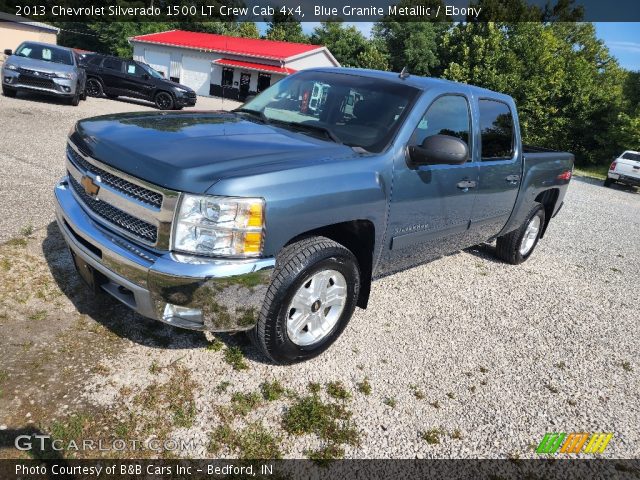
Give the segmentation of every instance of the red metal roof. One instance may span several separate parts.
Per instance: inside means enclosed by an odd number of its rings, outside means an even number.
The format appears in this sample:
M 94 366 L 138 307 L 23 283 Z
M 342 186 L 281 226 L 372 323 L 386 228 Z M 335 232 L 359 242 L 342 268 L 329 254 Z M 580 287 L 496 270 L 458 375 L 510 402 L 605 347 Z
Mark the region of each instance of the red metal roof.
M 296 70 L 289 68 L 285 68 L 276 66 L 250 62 L 227 59 L 222 58 L 214 61 L 213 63 L 226 66 L 243 68 L 248 69 L 267 72 L 279 73 L 287 75 L 291 74 L 296 72 Z
M 174 30 L 164 32 L 135 36 L 130 40 L 144 42 L 222 52 L 250 56 L 282 60 L 319 49 L 323 46 L 277 41 L 234 37 L 207 33 Z

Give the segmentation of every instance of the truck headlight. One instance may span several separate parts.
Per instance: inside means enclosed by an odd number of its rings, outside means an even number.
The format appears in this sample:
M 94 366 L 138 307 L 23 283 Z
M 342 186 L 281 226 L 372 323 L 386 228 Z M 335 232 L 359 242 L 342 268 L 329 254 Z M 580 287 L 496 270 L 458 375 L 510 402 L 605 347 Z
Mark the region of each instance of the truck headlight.
M 5 63 L 3 67 L 9 70 L 16 71 L 18 70 L 18 67 L 16 65 L 9 63 Z
M 172 246 L 174 251 L 212 256 L 256 257 L 262 253 L 264 226 L 264 200 L 260 198 L 241 198 L 184 194 L 181 200 L 175 222 Z

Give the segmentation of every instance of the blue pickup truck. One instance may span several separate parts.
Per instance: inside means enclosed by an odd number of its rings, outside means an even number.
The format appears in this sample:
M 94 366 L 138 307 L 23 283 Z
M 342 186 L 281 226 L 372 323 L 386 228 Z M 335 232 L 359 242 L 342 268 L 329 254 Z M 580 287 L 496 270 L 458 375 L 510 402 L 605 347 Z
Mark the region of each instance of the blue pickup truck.
M 335 68 L 306 70 L 283 79 L 233 112 L 147 112 L 100 116 L 79 121 L 70 135 L 66 151 L 66 176 L 56 185 L 57 221 L 81 276 L 97 292 L 107 292 L 142 315 L 182 328 L 216 331 L 246 331 L 261 351 L 275 363 L 293 363 L 314 357 L 329 347 L 344 330 L 356 307 L 366 308 L 373 280 L 470 246 L 496 240 L 496 256 L 514 265 L 526 261 L 561 207 L 572 174 L 573 155 L 523 146 L 515 104 L 509 96 L 464 84 L 387 72 Z

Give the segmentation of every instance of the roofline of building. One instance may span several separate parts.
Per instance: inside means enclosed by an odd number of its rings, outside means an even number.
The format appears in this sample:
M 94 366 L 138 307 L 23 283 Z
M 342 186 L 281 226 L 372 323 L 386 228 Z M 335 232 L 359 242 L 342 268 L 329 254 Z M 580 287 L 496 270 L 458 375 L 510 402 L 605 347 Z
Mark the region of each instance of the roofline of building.
M 4 21 L 9 22 L 23 24 L 36 28 L 40 29 L 55 32 L 57 35 L 61 30 L 58 28 L 41 22 L 33 21 L 25 17 L 18 16 L 10 14 L 4 12 L 0 12 L 0 22 Z
M 316 49 L 305 52 L 286 58 L 286 61 L 293 61 L 311 55 L 309 54 L 317 53 L 320 51 L 324 51 L 335 66 L 340 67 L 341 65 L 326 46 L 321 46 L 319 45 Z
M 225 58 L 221 58 L 213 61 L 212 63 L 219 65 L 224 66 L 243 69 L 245 70 L 249 70 L 261 72 L 265 72 L 277 74 L 282 74 L 287 76 L 297 72 L 297 70 L 284 67 L 275 67 L 277 68 L 281 68 L 285 70 L 285 72 L 279 72 L 271 70 L 252 67 L 234 65 L 232 64 L 225 64 L 224 62 Z M 271 65 L 265 65 L 266 66 L 273 66 Z
M 137 42 L 146 44 L 168 46 L 168 47 L 181 48 L 206 52 L 212 52 L 225 54 L 238 55 L 255 58 L 259 58 L 264 59 L 282 62 L 283 61 L 291 61 L 308 55 L 312 53 L 316 53 L 323 50 L 327 52 L 332 60 L 338 65 L 339 65 L 333 56 L 325 46 L 318 46 L 312 50 L 288 57 L 278 57 L 264 56 L 246 53 L 241 53 L 237 51 L 204 48 L 202 47 L 194 47 L 155 41 L 151 41 L 143 40 L 139 38 L 145 36 L 154 34 L 146 34 L 141 36 L 131 37 L 128 38 L 128 43 Z M 157 32 L 160 33 L 168 33 L 166 32 Z

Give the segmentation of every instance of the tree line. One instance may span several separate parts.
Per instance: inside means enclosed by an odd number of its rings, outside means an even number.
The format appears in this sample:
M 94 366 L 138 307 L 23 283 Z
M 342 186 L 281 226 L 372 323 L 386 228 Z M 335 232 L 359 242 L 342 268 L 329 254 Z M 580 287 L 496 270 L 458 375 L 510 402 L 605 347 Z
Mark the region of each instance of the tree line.
M 517 103 L 524 143 L 574 152 L 578 165 L 603 165 L 626 149 L 640 150 L 640 72 L 624 70 L 597 36 L 593 24 L 579 22 L 581 10 L 573 7 L 571 0 L 561 0 L 551 9 L 530 6 L 522 0 L 480 0 L 486 18 L 462 23 L 444 22 L 408 22 L 401 18 L 385 17 L 375 23 L 369 39 L 356 28 L 338 19 L 321 23 L 310 35 L 305 34 L 300 23 L 291 17 L 278 13 L 269 21 L 263 38 L 285 41 L 325 45 L 343 66 L 399 71 L 406 66 L 413 75 L 439 77 L 484 87 L 511 95 Z M 132 52 L 127 37 L 172 29 L 180 29 L 254 38 L 262 37 L 254 22 L 185 22 L 118 22 L 58 23 L 62 29 L 59 42 L 64 45 L 130 57 Z M 507 20 L 499 22 L 487 22 L 498 9 L 505 9 L 499 16 Z M 401 4 L 410 5 L 417 0 L 402 0 Z M 432 4 L 440 0 L 425 0 Z

